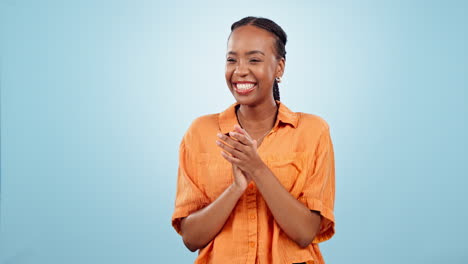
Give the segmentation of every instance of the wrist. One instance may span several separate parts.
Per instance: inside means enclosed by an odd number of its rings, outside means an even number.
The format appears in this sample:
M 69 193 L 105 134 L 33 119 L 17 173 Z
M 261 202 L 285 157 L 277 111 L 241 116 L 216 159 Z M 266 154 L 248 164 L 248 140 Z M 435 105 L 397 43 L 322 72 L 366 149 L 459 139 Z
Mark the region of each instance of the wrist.
M 242 187 L 235 183 L 237 182 L 233 182 L 229 187 L 229 191 L 234 194 L 234 195 L 239 197 L 243 194 L 247 187 L 248 186 Z
M 252 172 L 251 176 L 252 180 L 256 181 L 257 178 L 262 177 L 263 174 L 264 176 L 269 169 L 263 162 L 261 165 L 256 167 L 256 169 Z

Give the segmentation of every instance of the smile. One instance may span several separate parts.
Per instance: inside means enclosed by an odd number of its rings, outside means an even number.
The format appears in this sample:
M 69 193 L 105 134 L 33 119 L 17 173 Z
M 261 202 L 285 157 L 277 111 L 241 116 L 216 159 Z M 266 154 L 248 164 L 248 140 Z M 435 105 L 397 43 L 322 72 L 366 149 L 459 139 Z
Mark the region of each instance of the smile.
M 254 90 L 257 86 L 255 83 L 234 83 L 234 87 L 236 92 L 239 94 L 244 95 L 248 94 Z

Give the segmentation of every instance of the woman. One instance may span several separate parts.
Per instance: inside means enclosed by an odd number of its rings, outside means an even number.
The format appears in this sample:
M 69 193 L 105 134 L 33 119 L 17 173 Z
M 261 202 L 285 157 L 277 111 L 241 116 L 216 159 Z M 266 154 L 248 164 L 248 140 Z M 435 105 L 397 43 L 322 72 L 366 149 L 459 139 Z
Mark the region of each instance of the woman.
M 278 86 L 285 68 L 285 54 L 286 34 L 278 25 L 269 19 L 254 17 L 246 17 L 232 24 L 227 46 L 226 61 L 226 82 L 236 102 L 220 113 L 201 116 L 194 120 L 182 139 L 180 146 L 177 191 L 172 225 L 182 237 L 185 244 L 191 251 L 200 250 L 196 263 L 324 263 L 318 243 L 330 239 L 334 234 L 334 214 L 335 176 L 333 147 L 327 123 L 318 116 L 300 112 L 293 112 L 280 102 Z

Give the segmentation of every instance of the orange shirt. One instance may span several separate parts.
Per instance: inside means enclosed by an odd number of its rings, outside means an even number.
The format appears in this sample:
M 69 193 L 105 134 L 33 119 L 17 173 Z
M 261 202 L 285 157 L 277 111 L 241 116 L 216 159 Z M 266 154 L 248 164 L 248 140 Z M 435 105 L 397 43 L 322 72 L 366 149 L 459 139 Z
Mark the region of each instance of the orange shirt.
M 274 127 L 265 138 L 257 150 L 260 157 L 289 192 L 311 210 L 320 211 L 322 220 L 319 233 L 308 247 L 301 248 L 285 234 L 275 221 L 264 199 L 252 182 L 239 200 L 222 229 L 212 241 L 200 250 L 195 263 L 240 263 L 289 264 L 298 262 L 315 263 L 324 263 L 318 244 L 331 238 L 335 234 L 334 221 L 335 173 L 333 148 L 328 123 L 318 116 L 301 112 L 293 112 L 279 101 L 275 101 L 280 105 Z M 195 119 L 184 135 L 180 144 L 177 189 L 172 225 L 180 235 L 180 220 L 214 201 L 233 181 L 232 165 L 221 156 L 221 150 L 216 144 L 218 131 L 224 134 L 233 130 L 234 124 L 238 124 L 235 110 L 238 103 L 236 102 L 221 113 L 205 115 Z

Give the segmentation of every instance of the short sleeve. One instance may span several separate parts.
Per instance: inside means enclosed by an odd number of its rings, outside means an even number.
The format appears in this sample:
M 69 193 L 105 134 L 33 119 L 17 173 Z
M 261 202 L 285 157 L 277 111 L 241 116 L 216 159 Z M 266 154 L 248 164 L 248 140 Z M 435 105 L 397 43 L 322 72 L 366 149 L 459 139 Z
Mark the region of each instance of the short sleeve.
M 208 205 L 209 204 L 209 200 L 205 194 L 200 190 L 195 173 L 196 173 L 192 166 L 193 160 L 190 156 L 192 155 L 186 145 L 184 139 L 180 142 L 179 153 L 179 159 L 175 205 L 174 211 L 172 217 L 172 226 L 181 236 L 180 223 L 183 218 L 188 216 L 192 213 Z
M 335 233 L 334 205 L 335 193 L 335 175 L 334 152 L 329 130 L 327 126 L 322 132 L 314 154 L 309 162 L 312 162 L 311 170 L 308 174 L 304 188 L 298 199 L 311 210 L 319 211 L 322 217 L 319 233 L 317 234 L 312 243 L 319 243 L 330 239 Z

